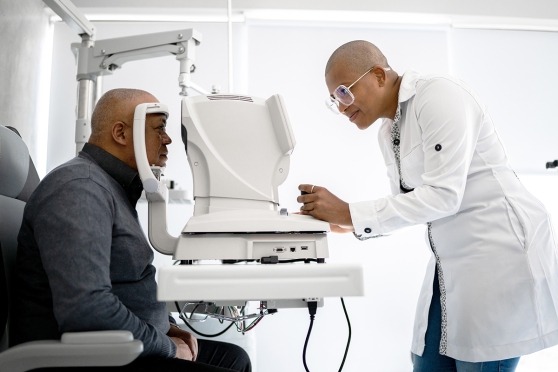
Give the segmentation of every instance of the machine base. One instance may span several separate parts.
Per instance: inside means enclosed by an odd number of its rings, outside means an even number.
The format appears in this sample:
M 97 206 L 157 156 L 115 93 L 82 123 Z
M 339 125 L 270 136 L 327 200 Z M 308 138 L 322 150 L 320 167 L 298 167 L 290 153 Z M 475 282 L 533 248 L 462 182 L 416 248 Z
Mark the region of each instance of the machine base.
M 244 233 L 190 234 L 184 233 L 180 236 L 173 258 L 179 260 L 259 260 L 263 257 L 276 256 L 280 259 L 323 258 L 329 258 L 326 233 L 296 233 L 288 234 L 284 233 L 252 234 Z
M 159 269 L 158 282 L 158 301 L 264 301 L 351 296 L 364 296 L 363 269 L 360 264 L 304 264 L 292 263 L 288 264 L 264 265 L 256 264 L 214 265 L 205 264 L 166 266 Z

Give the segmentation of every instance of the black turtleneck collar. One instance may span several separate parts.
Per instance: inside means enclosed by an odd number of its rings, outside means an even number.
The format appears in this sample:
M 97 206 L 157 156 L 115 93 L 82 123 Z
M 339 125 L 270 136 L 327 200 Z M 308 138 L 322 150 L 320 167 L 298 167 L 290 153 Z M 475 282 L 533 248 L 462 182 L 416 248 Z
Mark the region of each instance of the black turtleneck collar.
M 87 142 L 83 147 L 82 151 L 91 157 L 101 168 L 121 185 L 125 192 L 133 208 L 135 208 L 143 190 L 142 183 L 138 172 L 116 157 L 102 149 Z

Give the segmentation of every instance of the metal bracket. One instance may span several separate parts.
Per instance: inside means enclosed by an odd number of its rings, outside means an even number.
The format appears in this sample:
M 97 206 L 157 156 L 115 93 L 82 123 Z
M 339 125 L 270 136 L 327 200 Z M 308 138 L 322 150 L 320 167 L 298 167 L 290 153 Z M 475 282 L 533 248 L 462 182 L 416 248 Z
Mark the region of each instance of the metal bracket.
M 173 54 L 180 62 L 180 71 L 179 84 L 182 88 L 184 84 L 188 87 L 189 78 L 195 58 L 195 47 L 201 43 L 201 34 L 192 28 L 181 30 L 100 40 L 85 46 L 83 43 L 73 43 L 71 48 L 77 51 L 78 57 L 78 69 L 77 80 L 89 79 L 93 76 L 108 75 L 128 61 L 151 58 Z

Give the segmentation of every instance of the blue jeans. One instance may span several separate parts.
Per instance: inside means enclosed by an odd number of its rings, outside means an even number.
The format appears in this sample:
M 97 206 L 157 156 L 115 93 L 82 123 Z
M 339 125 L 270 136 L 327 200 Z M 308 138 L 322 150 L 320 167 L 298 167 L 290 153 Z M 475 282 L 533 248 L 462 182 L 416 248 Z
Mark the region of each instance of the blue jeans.
M 439 354 L 439 347 L 441 336 L 441 311 L 439 283 L 437 269 L 436 271 L 433 287 L 433 295 L 429 311 L 427 332 L 425 338 L 425 348 L 422 356 L 413 354 L 413 372 L 514 372 L 519 361 L 519 357 L 505 360 L 474 363 L 461 361 Z

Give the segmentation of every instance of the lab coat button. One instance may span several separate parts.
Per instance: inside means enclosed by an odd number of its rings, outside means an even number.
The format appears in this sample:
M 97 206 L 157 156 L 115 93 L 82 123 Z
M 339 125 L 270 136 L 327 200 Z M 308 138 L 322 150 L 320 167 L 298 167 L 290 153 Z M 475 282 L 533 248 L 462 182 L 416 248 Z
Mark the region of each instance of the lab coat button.
M 439 144 L 438 143 L 435 147 L 436 152 L 437 151 L 440 151 L 442 148 L 443 147 Z
M 372 229 L 368 227 L 364 229 L 364 232 L 368 234 L 372 232 Z
M 399 139 L 395 139 L 393 143 L 394 145 L 398 146 L 400 144 L 400 140 Z

